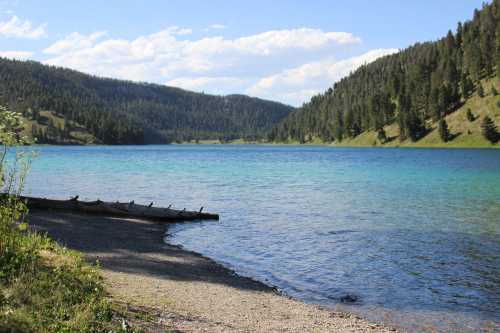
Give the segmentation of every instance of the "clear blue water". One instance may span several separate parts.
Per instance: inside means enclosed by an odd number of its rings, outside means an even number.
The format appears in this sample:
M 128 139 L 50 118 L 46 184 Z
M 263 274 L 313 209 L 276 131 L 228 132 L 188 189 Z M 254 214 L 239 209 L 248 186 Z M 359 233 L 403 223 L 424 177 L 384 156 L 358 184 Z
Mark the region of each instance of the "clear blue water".
M 220 213 L 221 221 L 173 225 L 168 231 L 169 241 L 208 256 L 246 275 L 276 286 L 289 295 L 311 302 L 355 312 L 372 319 L 385 321 L 413 331 L 426 331 L 430 326 L 445 331 L 474 331 L 499 327 L 500 317 L 500 151 L 487 150 L 395 149 L 358 149 L 293 146 L 177 146 L 69 147 L 41 147 L 28 180 L 27 192 L 34 195 L 61 198 L 79 194 L 81 198 L 143 202 L 192 209 L 204 206 L 207 211 Z M 358 301 L 350 305 L 339 301 L 346 295 L 353 295 Z

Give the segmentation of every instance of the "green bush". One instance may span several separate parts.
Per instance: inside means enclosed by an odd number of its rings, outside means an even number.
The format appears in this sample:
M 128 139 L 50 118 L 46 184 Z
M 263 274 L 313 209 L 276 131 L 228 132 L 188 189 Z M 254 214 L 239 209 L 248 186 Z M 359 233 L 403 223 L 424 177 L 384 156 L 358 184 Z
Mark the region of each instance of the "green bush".
M 2 287 L 2 303 L 0 303 L 0 312 L 7 314 L 0 317 L 0 331 L 68 332 L 106 332 L 113 329 L 111 305 L 105 298 L 105 292 L 100 278 L 96 269 L 85 264 L 79 256 L 61 248 L 43 236 L 29 233 L 22 236 L 33 244 L 37 244 L 38 251 L 37 260 L 24 262 L 19 270 L 0 283 Z
M 107 299 L 97 269 L 86 264 L 79 254 L 61 247 L 47 237 L 31 231 L 26 223 L 27 207 L 19 198 L 32 156 L 18 147 L 27 143 L 19 134 L 22 127 L 21 117 L 0 106 L 0 186 L 3 190 L 0 196 L 0 332 L 102 332 L 119 331 L 112 320 L 111 306 Z M 11 149 L 18 151 L 10 153 Z

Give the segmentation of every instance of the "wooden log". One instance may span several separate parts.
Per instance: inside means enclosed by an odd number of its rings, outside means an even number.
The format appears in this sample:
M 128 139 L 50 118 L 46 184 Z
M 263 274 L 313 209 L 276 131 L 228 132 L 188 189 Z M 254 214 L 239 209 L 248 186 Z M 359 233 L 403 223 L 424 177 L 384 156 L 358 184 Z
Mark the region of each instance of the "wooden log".
M 200 220 L 219 220 L 219 214 L 204 213 L 200 211 L 188 211 L 184 208 L 183 210 L 177 210 L 169 208 L 153 207 L 150 205 L 145 205 L 135 204 L 133 200 L 131 203 L 108 202 L 104 202 L 100 200 L 87 202 L 83 201 L 79 201 L 77 197 L 67 200 L 59 200 L 22 196 L 21 199 L 25 200 L 29 208 L 38 209 L 49 209 L 70 211 L 103 215 L 120 217 L 137 218 L 159 221 L 170 222 Z

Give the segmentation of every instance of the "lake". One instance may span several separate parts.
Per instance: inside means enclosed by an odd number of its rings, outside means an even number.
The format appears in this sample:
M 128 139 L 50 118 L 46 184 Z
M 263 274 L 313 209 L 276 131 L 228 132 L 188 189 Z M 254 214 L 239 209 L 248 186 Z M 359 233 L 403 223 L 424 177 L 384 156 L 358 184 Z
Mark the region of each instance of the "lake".
M 168 241 L 212 258 L 242 274 L 276 286 L 288 295 L 310 302 L 358 313 L 368 318 L 386 322 L 414 331 L 425 331 L 433 327 L 445 332 L 495 329 L 500 322 L 500 150 L 336 148 L 309 146 L 203 145 L 171 145 L 167 146 L 148 146 L 36 147 L 39 153 L 27 182 L 26 194 L 64 199 L 77 194 L 83 199 L 122 200 L 165 205 L 196 210 L 203 206 L 206 211 L 219 213 L 222 220 L 173 225 L 168 231 Z

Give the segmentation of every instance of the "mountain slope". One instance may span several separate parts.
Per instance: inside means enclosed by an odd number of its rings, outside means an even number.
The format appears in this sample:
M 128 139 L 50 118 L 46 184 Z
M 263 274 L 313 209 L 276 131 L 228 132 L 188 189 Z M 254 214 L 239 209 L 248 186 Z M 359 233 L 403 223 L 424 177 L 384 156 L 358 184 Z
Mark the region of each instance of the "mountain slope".
M 491 93 L 485 86 L 497 85 L 500 69 L 500 0 L 496 0 L 490 4 L 485 4 L 481 10 L 475 10 L 473 20 L 459 24 L 455 33 L 449 32 L 446 37 L 434 42 L 419 43 L 395 54 L 384 57 L 362 67 L 337 83 L 324 94 L 317 95 L 274 127 L 270 133 L 268 140 L 282 142 L 298 142 L 305 143 L 332 142 L 337 145 L 374 145 L 469 146 L 492 146 L 484 138 L 461 132 L 471 130 L 459 122 L 463 119 L 452 114 L 469 108 L 481 118 L 488 114 L 499 126 L 500 110 L 496 96 L 484 99 L 477 96 Z M 446 142 L 440 139 L 435 129 L 441 120 L 453 122 L 452 134 Z
M 72 142 L 72 134 L 77 126 L 81 132 L 87 134 L 88 141 L 116 144 L 164 143 L 194 139 L 213 139 L 256 138 L 263 137 L 272 127 L 294 109 L 282 104 L 241 95 L 219 96 L 208 95 L 160 85 L 99 78 L 71 70 L 43 65 L 32 61 L 17 61 L 0 58 L 0 102 L 21 113 L 36 126 L 29 131 L 43 142 Z M 54 117 L 64 119 L 56 125 L 50 120 Z
M 460 107 L 457 110 L 446 115 L 442 118 L 447 122 L 452 139 L 444 143 L 439 135 L 438 126 L 438 122 L 428 120 L 426 124 L 428 132 L 425 136 L 414 142 L 411 139 L 399 140 L 399 126 L 395 123 L 385 125 L 383 128 L 388 139 L 382 143 L 378 136 L 378 132 L 373 130 L 366 131 L 355 137 L 351 138 L 346 138 L 335 145 L 342 146 L 361 146 L 365 147 L 374 146 L 401 147 L 440 147 L 459 148 L 457 147 L 483 148 L 500 147 L 499 143 L 494 145 L 490 142 L 482 135 L 481 120 L 488 115 L 496 124 L 500 124 L 500 95 L 493 96 L 491 92 L 491 87 L 495 86 L 500 90 L 500 82 L 494 78 L 490 80 L 481 82 L 488 94 L 483 97 L 478 96 L 476 93 L 471 97 Z M 467 111 L 470 110 L 474 117 L 472 121 L 467 118 Z M 318 144 L 322 141 L 316 141 Z

